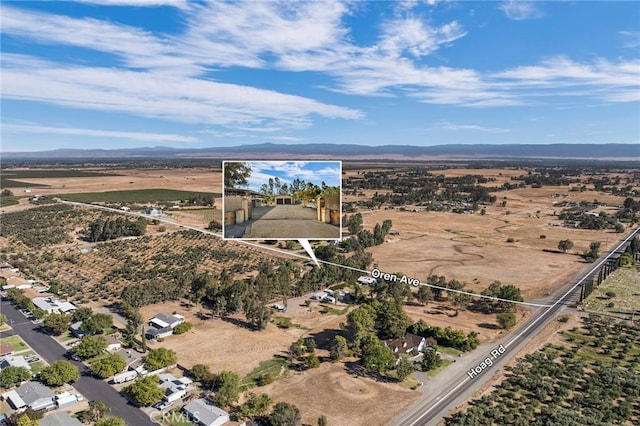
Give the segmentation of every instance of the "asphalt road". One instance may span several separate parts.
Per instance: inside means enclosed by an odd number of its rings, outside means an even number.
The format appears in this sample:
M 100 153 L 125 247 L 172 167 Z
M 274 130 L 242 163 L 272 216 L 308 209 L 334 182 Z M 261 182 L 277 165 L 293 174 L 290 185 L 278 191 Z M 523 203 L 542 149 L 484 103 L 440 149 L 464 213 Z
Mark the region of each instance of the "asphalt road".
M 80 368 L 81 378 L 72 385 L 88 400 L 99 400 L 105 403 L 111 410 L 109 414 L 123 418 L 128 426 L 148 426 L 155 425 L 146 414 L 130 403 L 113 388 L 105 382 L 93 377 L 86 366 L 80 362 L 69 360 Z M 13 328 L 12 331 L 2 333 L 2 337 L 15 334 L 19 335 L 24 341 L 46 361 L 50 364 L 61 359 L 66 359 L 66 350 L 50 336 L 39 330 L 40 325 L 32 323 L 9 302 L 2 300 L 0 304 L 0 312 L 6 315 Z
M 506 350 L 495 359 L 491 355 L 490 351 L 468 358 L 465 363 L 469 369 L 480 365 L 485 358 L 492 358 L 493 364 L 472 377 L 465 371 L 455 376 L 450 382 L 449 386 L 439 392 L 432 394 L 420 401 L 401 416 L 394 424 L 405 426 L 413 426 L 436 425 L 447 415 L 449 411 L 470 398 L 473 393 L 487 381 L 516 354 L 528 341 L 542 330 L 567 304 L 576 299 L 576 292 L 580 292 L 580 283 L 601 265 L 621 246 L 640 231 L 638 227 L 629 236 L 592 266 L 583 270 L 578 278 L 570 282 L 556 295 L 552 296 L 553 304 L 548 308 L 540 308 L 511 335 L 501 341 L 494 344 L 496 349 L 501 343 Z

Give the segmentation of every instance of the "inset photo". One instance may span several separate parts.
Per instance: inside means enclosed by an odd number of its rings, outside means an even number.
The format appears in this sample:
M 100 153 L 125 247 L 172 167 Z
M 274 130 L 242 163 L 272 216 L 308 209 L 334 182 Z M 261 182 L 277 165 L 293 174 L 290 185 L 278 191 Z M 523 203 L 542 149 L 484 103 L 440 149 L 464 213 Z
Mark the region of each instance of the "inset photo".
M 264 239 L 281 240 L 298 239 L 321 240 L 339 240 L 341 236 L 341 183 L 342 165 L 340 161 L 224 161 L 223 166 L 224 183 L 223 188 L 223 238 L 228 239 Z

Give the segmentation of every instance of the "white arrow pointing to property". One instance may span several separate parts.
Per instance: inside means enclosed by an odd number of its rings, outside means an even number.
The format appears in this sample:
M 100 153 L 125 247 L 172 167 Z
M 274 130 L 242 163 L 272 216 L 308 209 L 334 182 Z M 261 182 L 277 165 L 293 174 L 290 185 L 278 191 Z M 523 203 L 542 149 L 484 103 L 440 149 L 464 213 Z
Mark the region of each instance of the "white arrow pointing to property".
M 298 239 L 298 241 L 306 251 L 317 266 L 320 267 L 320 265 L 310 244 L 308 239 Z

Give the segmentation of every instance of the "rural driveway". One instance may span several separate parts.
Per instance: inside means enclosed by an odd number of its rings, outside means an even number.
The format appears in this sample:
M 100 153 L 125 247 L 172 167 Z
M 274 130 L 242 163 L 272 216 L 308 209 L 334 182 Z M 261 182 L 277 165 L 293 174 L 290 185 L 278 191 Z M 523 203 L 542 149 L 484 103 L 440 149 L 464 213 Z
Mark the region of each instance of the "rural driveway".
M 111 410 L 109 414 L 123 418 L 128 426 L 150 426 L 156 424 L 150 420 L 148 416 L 139 409 L 131 404 L 113 388 L 105 382 L 93 377 L 86 366 L 80 362 L 70 361 L 80 368 L 81 378 L 72 385 L 89 400 L 99 400 L 105 403 Z M 18 335 L 49 364 L 61 359 L 65 359 L 66 350 L 50 336 L 39 331 L 40 325 L 33 324 L 8 301 L 2 300 L 0 304 L 0 311 L 6 315 L 13 328 L 12 332 L 2 332 L 3 336 L 14 334 Z
M 239 225 L 225 226 L 225 237 L 229 238 L 284 239 L 296 239 L 300 238 L 317 239 L 335 239 L 340 238 L 340 227 L 321 222 L 316 219 L 316 209 L 306 208 L 299 205 L 277 205 L 279 206 L 259 207 L 254 208 L 251 220 Z

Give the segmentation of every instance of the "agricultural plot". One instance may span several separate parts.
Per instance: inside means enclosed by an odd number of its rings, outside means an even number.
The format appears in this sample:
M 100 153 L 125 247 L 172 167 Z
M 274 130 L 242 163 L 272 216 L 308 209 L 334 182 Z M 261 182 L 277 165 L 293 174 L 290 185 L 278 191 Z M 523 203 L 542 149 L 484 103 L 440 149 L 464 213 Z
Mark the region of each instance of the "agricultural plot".
M 49 185 L 44 184 L 25 182 L 21 180 L 25 179 L 41 179 L 87 177 L 94 177 L 117 176 L 117 174 L 102 172 L 86 170 L 58 169 L 34 169 L 22 170 L 4 169 L 0 177 L 0 188 L 22 187 L 37 188 L 44 188 Z
M 640 419 L 640 327 L 597 316 L 592 316 L 583 320 L 583 328 L 562 332 L 563 344 L 546 346 L 538 352 L 528 355 L 509 371 L 505 380 L 491 393 L 473 402 L 466 411 L 457 413 L 445 420 L 445 425 L 490 425 L 495 424 L 536 425 L 561 424 L 565 425 L 638 424 Z
M 115 302 L 119 300 L 123 288 L 135 286 L 140 289 L 153 285 L 154 295 L 159 298 L 148 303 L 187 296 L 190 290 L 185 283 L 190 282 L 187 278 L 198 272 L 215 272 L 227 268 L 230 272 L 239 274 L 253 269 L 259 259 L 254 249 L 232 245 L 214 237 L 193 231 L 179 232 L 114 241 L 37 253 L 33 252 L 11 258 L 12 262 L 29 271 L 33 275 L 56 287 L 60 293 L 81 303 L 90 300 Z
M 74 242 L 73 230 L 85 228 L 93 219 L 100 217 L 105 218 L 114 216 L 113 214 L 91 210 L 74 208 L 66 205 L 57 204 L 41 206 L 31 209 L 9 213 L 2 215 L 2 227 L 0 227 L 0 246 L 3 253 L 25 250 L 38 249 L 57 244 Z
M 637 318 L 640 316 L 640 263 L 630 267 L 624 267 L 615 271 L 597 288 L 593 292 L 586 301 L 584 305 L 584 310 L 591 312 L 598 312 L 616 315 L 626 319 Z
M 222 196 L 218 193 L 211 193 L 165 189 L 147 189 L 143 190 L 131 190 L 81 193 L 63 194 L 58 195 L 61 199 L 69 201 L 87 203 L 101 202 L 111 204 L 126 204 L 163 203 L 182 202 L 187 203 L 191 199 L 211 199 Z

